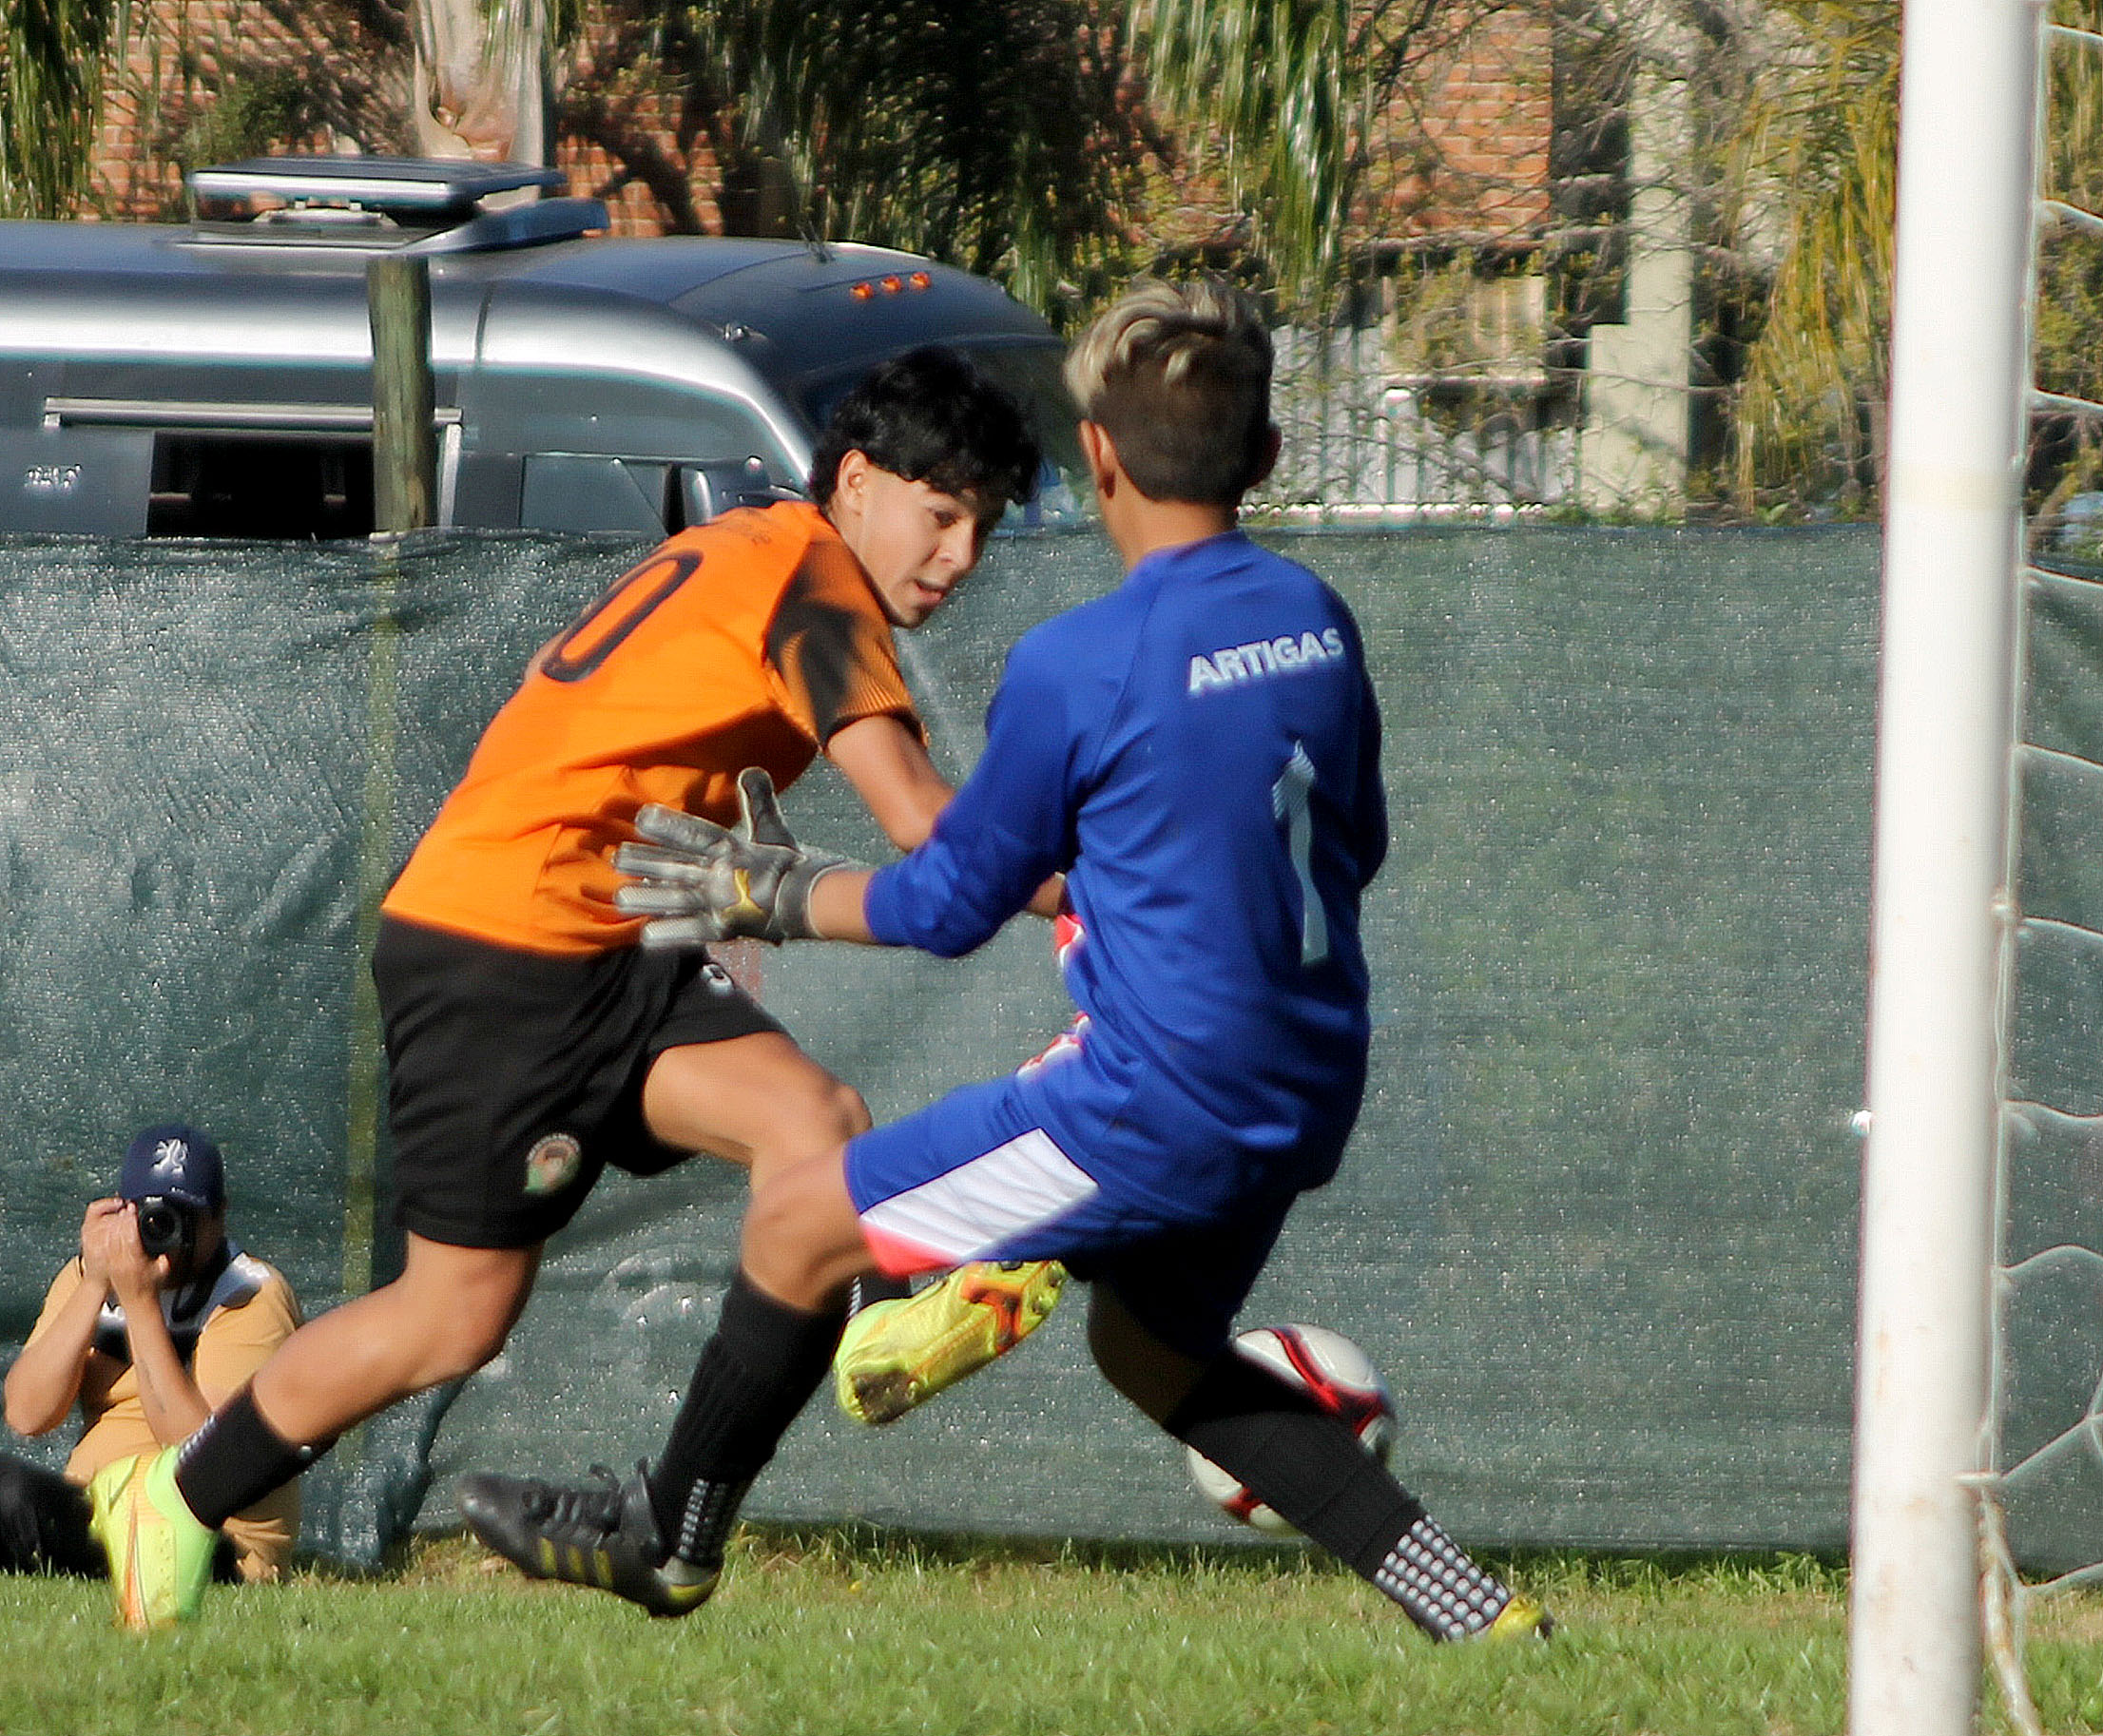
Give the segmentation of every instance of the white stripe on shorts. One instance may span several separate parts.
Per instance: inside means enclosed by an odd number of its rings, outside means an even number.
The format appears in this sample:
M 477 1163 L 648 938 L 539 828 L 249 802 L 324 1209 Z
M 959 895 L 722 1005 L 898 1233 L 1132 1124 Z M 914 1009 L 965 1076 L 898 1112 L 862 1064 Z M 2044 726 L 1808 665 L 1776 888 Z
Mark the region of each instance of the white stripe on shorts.
M 1069 1159 L 1042 1128 L 1033 1128 L 939 1176 L 875 1205 L 860 1214 L 863 1222 L 878 1231 L 958 1263 L 1014 1236 L 1052 1221 L 1099 1191 L 1096 1183 Z

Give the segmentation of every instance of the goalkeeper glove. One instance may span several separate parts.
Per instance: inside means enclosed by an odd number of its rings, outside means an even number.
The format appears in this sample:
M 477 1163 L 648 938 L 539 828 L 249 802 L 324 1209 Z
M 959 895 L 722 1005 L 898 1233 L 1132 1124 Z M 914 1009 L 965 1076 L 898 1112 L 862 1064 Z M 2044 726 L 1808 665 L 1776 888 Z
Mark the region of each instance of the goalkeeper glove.
M 745 936 L 772 942 L 816 937 L 808 915 L 811 887 L 826 873 L 860 864 L 799 846 L 782 819 L 770 776 L 762 768 L 746 768 L 738 778 L 739 821 L 727 829 L 704 818 L 658 804 L 646 805 L 637 816 L 636 828 L 648 842 L 623 844 L 614 855 L 614 867 L 634 879 L 615 892 L 615 905 L 625 914 L 648 917 L 641 938 L 650 948 L 687 947 Z

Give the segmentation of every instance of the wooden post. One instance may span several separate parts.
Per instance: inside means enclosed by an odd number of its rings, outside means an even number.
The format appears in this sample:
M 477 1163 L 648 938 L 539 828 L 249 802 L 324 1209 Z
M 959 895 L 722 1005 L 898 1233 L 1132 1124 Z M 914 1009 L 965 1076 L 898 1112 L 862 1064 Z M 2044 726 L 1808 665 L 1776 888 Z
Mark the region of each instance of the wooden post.
M 368 306 L 373 343 L 373 441 L 375 531 L 400 532 L 433 526 L 436 516 L 436 443 L 434 424 L 434 392 L 431 363 L 431 303 L 428 261 L 419 256 L 388 255 L 375 260 L 367 267 Z

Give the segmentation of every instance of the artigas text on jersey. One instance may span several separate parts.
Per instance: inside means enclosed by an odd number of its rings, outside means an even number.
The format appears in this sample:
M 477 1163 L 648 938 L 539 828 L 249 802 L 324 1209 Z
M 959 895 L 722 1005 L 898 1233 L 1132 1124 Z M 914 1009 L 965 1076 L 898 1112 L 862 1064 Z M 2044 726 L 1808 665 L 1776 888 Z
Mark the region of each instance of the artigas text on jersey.
M 1209 654 L 1194 654 L 1189 663 L 1187 692 L 1196 694 L 1219 687 L 1321 665 L 1347 655 L 1341 631 L 1333 626 L 1318 634 L 1310 630 L 1218 649 Z

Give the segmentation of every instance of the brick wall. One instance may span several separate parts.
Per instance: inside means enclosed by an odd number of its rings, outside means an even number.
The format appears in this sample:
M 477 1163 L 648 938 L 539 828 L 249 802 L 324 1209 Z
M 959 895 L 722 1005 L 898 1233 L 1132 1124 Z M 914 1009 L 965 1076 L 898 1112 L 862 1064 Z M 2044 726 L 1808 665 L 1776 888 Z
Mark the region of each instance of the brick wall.
M 1546 229 L 1552 214 L 1549 182 L 1553 114 L 1553 27 L 1548 0 L 1518 0 L 1475 22 L 1457 40 L 1437 46 L 1384 111 L 1379 135 L 1374 142 L 1354 227 L 1360 241 L 1528 242 Z M 1156 164 L 1149 182 L 1146 241 L 1162 250 L 1230 251 L 1240 239 L 1241 218 L 1201 146 L 1172 168 Z
M 678 100 L 650 57 L 623 36 L 600 9 L 592 8 L 563 69 L 563 108 L 574 113 L 590 107 L 615 123 L 621 134 L 650 160 L 647 173 L 638 173 L 639 161 L 622 162 L 599 145 L 570 129 L 559 136 L 554 162 L 568 173 L 572 193 L 606 199 L 616 235 L 648 236 L 680 226 L 677 216 L 652 188 L 651 176 L 677 184 L 704 231 L 719 232 L 722 225 L 714 193 L 718 179 L 714 160 L 704 145 L 684 146 L 675 121 Z
M 330 53 L 333 45 L 291 33 L 249 0 L 151 0 L 128 10 L 128 31 L 106 72 L 91 192 L 92 208 L 82 215 L 150 220 L 181 213 L 184 194 L 175 154 L 184 130 L 200 122 L 210 109 L 210 79 L 232 56 L 296 68 Z M 283 145 L 326 150 L 334 142 L 322 135 Z
M 1549 160 L 1553 123 L 1553 20 L 1546 0 L 1530 0 L 1491 14 L 1430 61 L 1418 99 L 1404 98 L 1387 109 L 1383 159 L 1375 173 L 1369 227 L 1383 236 L 1447 235 L 1476 239 L 1513 239 L 1537 234 L 1550 221 Z
M 169 138 L 180 127 L 191 102 L 196 69 L 218 65 L 219 46 L 242 23 L 241 0 L 155 0 L 125 14 L 130 27 L 113 65 L 107 67 L 93 181 L 93 200 L 102 212 L 116 218 L 149 219 L 166 215 L 182 199 L 181 178 L 166 156 Z

